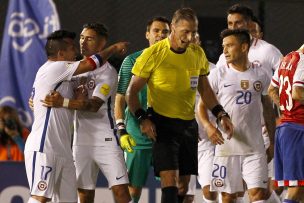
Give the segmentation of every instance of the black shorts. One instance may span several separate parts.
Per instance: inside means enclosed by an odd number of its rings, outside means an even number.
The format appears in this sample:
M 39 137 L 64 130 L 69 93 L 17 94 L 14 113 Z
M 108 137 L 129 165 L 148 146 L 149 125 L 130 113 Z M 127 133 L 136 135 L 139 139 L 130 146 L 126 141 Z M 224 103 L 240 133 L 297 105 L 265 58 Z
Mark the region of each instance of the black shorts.
M 185 120 L 169 118 L 158 114 L 152 111 L 152 116 L 151 118 L 154 123 L 156 127 L 156 131 L 157 135 L 156 141 L 153 146 L 153 155 L 154 171 L 156 176 L 159 176 L 159 171 L 175 170 L 179 170 L 179 175 L 197 175 L 198 171 L 198 159 L 197 155 L 198 145 L 198 127 L 197 123 L 195 119 L 191 120 Z

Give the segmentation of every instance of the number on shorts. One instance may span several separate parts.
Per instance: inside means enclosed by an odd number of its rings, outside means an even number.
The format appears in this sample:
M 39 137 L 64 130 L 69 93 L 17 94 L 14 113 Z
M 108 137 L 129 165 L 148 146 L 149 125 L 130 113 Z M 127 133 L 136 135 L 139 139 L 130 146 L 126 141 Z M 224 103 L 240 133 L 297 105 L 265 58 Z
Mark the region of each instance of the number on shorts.
M 41 174 L 41 179 L 43 180 L 47 180 L 47 178 L 48 174 L 52 171 L 52 167 L 48 166 L 40 166 L 42 167 Z
M 219 166 L 218 164 L 214 164 L 214 168 L 215 168 L 212 173 L 212 177 L 216 177 L 215 178 L 219 177 L 223 179 L 225 179 L 226 175 L 226 167 L 224 166 Z

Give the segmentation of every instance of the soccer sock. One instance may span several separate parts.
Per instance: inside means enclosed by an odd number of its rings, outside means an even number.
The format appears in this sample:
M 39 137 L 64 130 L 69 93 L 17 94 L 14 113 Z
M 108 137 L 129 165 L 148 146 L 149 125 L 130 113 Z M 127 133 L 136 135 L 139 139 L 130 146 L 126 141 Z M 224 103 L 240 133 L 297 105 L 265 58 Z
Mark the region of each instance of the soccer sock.
M 283 203 L 301 203 L 295 200 L 285 199 L 284 198 Z
M 27 203 L 41 203 L 41 202 L 31 197 L 30 197 Z
M 265 203 L 267 201 L 263 200 L 260 200 L 252 202 L 253 203 Z
M 280 199 L 279 198 L 275 192 L 276 191 L 272 191 L 271 195 L 270 196 L 266 201 L 268 203 L 281 203 Z
M 162 188 L 162 190 L 161 203 L 177 203 L 178 201 L 177 195 L 178 193 L 178 188 L 174 186 L 169 186 L 171 187 L 166 187 Z
M 132 196 L 132 203 L 138 203 L 140 198 L 139 196 Z
M 216 200 L 212 200 L 206 199 L 204 195 L 203 194 L 203 199 L 205 203 L 216 203 Z
M 237 197 L 236 202 L 237 203 L 244 203 L 243 197 Z
M 179 195 L 177 196 L 178 200 L 178 203 L 183 203 L 185 196 L 186 195 Z

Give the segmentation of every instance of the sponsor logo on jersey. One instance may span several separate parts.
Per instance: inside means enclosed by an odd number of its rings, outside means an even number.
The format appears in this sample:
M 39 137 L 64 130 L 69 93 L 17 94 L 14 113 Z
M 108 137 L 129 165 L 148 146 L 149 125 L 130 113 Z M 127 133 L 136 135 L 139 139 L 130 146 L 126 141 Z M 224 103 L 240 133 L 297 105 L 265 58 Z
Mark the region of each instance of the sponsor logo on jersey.
M 112 141 L 112 138 L 105 138 L 105 141 Z
M 224 181 L 221 179 L 217 178 L 216 177 L 213 181 L 214 186 L 219 187 L 223 187 L 224 185 Z
M 38 189 L 41 191 L 45 191 L 47 188 L 47 183 L 44 181 L 40 181 L 38 184 Z
M 255 81 L 253 84 L 253 88 L 254 86 L 255 91 L 260 92 L 262 88 L 262 84 L 261 81 Z
M 241 80 L 240 84 L 242 89 L 247 90 L 249 87 L 249 80 Z
M 100 89 L 100 93 L 104 95 L 105 96 L 107 96 L 109 94 L 110 90 L 110 86 L 107 84 L 103 84 Z
M 232 84 L 224 84 L 224 87 L 228 87 L 234 85 Z
M 90 89 L 91 90 L 95 88 L 95 80 L 91 79 L 90 79 L 87 84 L 89 90 Z

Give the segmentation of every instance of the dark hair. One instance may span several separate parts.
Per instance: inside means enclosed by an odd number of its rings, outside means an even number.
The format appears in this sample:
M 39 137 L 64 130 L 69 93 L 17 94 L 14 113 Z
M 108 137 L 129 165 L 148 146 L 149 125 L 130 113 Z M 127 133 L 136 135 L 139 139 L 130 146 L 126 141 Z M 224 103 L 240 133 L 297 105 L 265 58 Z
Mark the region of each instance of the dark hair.
M 248 49 L 250 46 L 250 35 L 248 31 L 249 30 L 243 29 L 232 29 L 234 30 L 228 29 L 226 29 L 221 32 L 221 38 L 224 39 L 224 38 L 232 35 L 236 37 L 241 44 L 246 43 L 248 44 Z
M 153 24 L 153 22 L 157 21 L 162 22 L 168 24 L 168 26 L 170 26 L 170 22 L 166 17 L 160 16 L 156 16 L 154 17 L 147 22 L 147 24 L 146 31 L 149 32 L 152 24 Z
M 263 32 L 264 28 L 263 30 L 263 25 L 261 21 L 255 16 L 253 16 L 252 19 L 253 22 L 257 23 L 260 29 L 260 32 Z
M 236 14 L 234 13 L 240 14 L 244 17 L 246 21 L 252 20 L 254 15 L 252 9 L 246 6 L 239 4 L 235 4 L 231 6 L 227 11 L 227 15 L 232 14 Z
M 107 39 L 108 39 L 109 35 L 107 27 L 104 24 L 100 23 L 95 22 L 91 23 L 87 23 L 83 25 L 83 29 L 91 29 L 95 31 L 99 36 L 104 37 Z
M 21 134 L 22 126 L 22 125 L 19 119 L 18 113 L 16 109 L 10 106 L 1 106 L 0 109 L 0 119 L 2 119 L 4 123 L 5 126 L 11 129 L 17 129 Z M 4 131 L 0 132 L 0 144 L 5 145 L 7 144 L 9 137 Z M 6 120 L 4 120 L 4 116 L 6 115 L 8 114 L 11 116 Z
M 60 50 L 65 50 L 68 44 L 64 39 L 68 38 L 74 40 L 76 36 L 77 35 L 73 32 L 68 31 L 64 30 L 57 30 L 52 33 L 47 37 L 47 41 L 45 47 L 46 52 L 48 57 L 51 56 L 55 56 L 58 52 Z
M 180 21 L 181 20 L 186 20 L 191 21 L 198 22 L 198 20 L 196 14 L 193 9 L 189 8 L 181 8 L 177 10 L 176 10 L 172 18 L 172 23 L 174 24 Z

